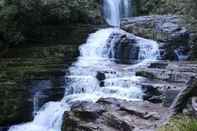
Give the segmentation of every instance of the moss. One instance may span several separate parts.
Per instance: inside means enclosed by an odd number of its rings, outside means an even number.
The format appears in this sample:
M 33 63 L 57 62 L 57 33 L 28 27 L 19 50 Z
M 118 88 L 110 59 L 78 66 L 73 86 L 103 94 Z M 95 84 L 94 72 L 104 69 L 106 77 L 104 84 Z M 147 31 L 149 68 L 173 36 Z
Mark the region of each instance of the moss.
M 29 86 L 25 85 L 25 82 L 31 80 L 48 80 L 52 78 L 52 76 L 64 76 L 66 68 L 70 65 L 72 61 L 71 58 L 74 58 L 74 54 L 76 54 L 77 46 L 61 45 L 44 46 L 38 45 L 40 46 L 25 46 L 15 47 L 7 53 L 6 58 L 1 58 L 0 61 L 0 105 L 1 103 L 0 110 L 1 110 L 0 117 L 0 126 L 7 126 L 20 123 L 26 122 L 32 119 L 32 107 L 31 90 Z M 68 57 L 70 58 L 65 64 L 65 52 L 71 55 Z
M 159 129 L 157 130 L 160 131 L 197 131 L 197 119 L 191 117 L 185 116 L 175 116 L 177 117 L 172 118 L 169 123 L 165 125 Z

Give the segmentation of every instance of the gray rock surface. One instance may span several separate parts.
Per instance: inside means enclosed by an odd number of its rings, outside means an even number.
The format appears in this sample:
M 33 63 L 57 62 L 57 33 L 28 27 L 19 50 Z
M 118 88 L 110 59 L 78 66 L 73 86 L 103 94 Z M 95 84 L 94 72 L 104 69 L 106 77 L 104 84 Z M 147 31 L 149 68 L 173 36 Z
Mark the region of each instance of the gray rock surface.
M 136 35 L 155 40 L 159 42 L 161 51 L 162 59 L 166 59 L 175 60 L 179 59 L 180 56 L 175 53 L 175 50 L 181 48 L 182 52 L 178 52 L 182 55 L 185 56 L 189 55 L 190 47 L 190 32 L 187 30 L 183 19 L 182 20 L 179 16 L 169 15 L 154 15 L 152 16 L 144 16 L 128 18 L 122 20 L 121 28 L 122 28 L 127 31 Z
M 166 114 L 167 114 L 168 110 L 167 108 L 163 107 L 158 107 L 154 104 L 152 104 L 148 102 L 129 102 L 122 100 L 111 98 L 103 98 L 97 101 L 97 103 L 83 102 L 79 102 L 77 107 L 76 107 L 69 112 L 65 112 L 64 117 L 64 121 L 62 129 L 64 131 L 79 131 L 83 130 L 92 131 L 130 131 L 137 130 L 142 131 L 145 129 L 152 129 L 159 125 L 159 123 L 164 119 L 166 118 L 161 115 Z M 99 111 L 99 115 L 94 115 L 98 113 Z M 87 115 L 80 115 L 83 113 Z

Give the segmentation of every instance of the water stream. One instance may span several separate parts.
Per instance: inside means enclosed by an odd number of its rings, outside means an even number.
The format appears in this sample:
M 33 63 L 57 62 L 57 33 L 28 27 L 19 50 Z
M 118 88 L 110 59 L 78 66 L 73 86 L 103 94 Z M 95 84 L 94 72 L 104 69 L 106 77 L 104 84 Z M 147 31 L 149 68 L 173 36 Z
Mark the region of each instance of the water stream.
M 124 34 L 129 36 L 130 34 L 118 28 L 109 28 L 105 29 L 101 29 L 94 33 L 90 34 L 85 44 L 80 47 L 80 56 L 76 62 L 69 68 L 69 75 L 65 76 L 66 85 L 64 98 L 58 102 L 50 102 L 45 104 L 36 114 L 37 114 L 32 122 L 24 124 L 13 126 L 8 131 L 61 131 L 62 119 L 63 115 L 65 111 L 69 111 L 71 106 L 73 102 L 80 101 L 91 101 L 95 102 L 100 98 L 114 97 L 120 99 L 136 101 L 141 101 L 143 94 L 139 84 L 143 78 L 134 76 L 134 72 L 128 72 L 127 67 L 129 65 L 117 64 L 109 58 L 109 52 L 110 48 L 106 48 L 108 43 L 108 40 L 111 34 L 115 33 Z M 120 24 L 120 16 L 124 14 L 124 18 L 128 16 L 130 7 L 129 5 L 129 1 L 125 0 L 104 0 L 104 9 L 108 12 L 106 16 L 107 21 L 112 25 L 117 26 Z M 131 66 L 134 69 L 150 60 L 156 60 L 159 55 L 159 51 L 158 44 L 151 40 L 147 40 L 139 37 L 135 37 L 140 47 L 139 56 L 141 63 Z M 102 85 L 96 77 L 99 72 L 105 72 L 105 79 Z M 124 9 L 123 14 L 119 13 Z M 119 6 L 124 6 L 120 9 Z
M 120 26 L 120 19 L 125 17 L 129 17 L 132 16 L 132 0 L 104 0 L 103 3 L 103 13 L 106 21 L 109 25 L 114 26 Z

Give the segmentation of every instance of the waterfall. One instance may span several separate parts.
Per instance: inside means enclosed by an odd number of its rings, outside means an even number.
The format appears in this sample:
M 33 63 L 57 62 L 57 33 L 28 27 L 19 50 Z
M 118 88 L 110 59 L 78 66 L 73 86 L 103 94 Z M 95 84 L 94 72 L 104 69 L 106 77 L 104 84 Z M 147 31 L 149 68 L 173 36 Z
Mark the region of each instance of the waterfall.
M 59 102 L 50 102 L 45 104 L 40 110 L 37 114 L 32 122 L 25 124 L 13 126 L 8 131 L 61 131 L 62 119 L 64 111 L 70 111 L 70 106 L 73 102 L 78 101 L 91 101 L 96 102 L 100 98 L 106 98 L 110 97 L 127 100 L 131 101 L 142 100 L 143 93 L 138 83 L 140 83 L 141 79 L 140 77 L 137 77 L 127 72 L 120 72 L 115 69 L 119 66 L 109 59 L 107 50 L 106 46 L 108 43 L 109 36 L 114 33 L 118 33 L 128 35 L 130 34 L 118 28 L 110 28 L 106 29 L 102 29 L 90 35 L 85 44 L 80 47 L 80 52 L 81 54 L 77 62 L 73 64 L 70 68 L 70 75 L 65 77 L 67 85 L 64 98 Z M 156 42 L 138 37 L 136 37 L 140 47 L 140 51 L 139 53 L 140 59 L 147 60 L 153 60 L 157 59 L 158 55 L 158 45 Z M 106 79 L 102 88 L 100 86 L 99 82 L 96 77 L 98 72 L 103 72 L 105 71 L 109 72 L 106 75 Z
M 143 96 L 143 92 L 140 87 L 140 83 L 142 78 L 134 75 L 134 72 L 128 72 L 124 66 L 114 63 L 109 57 L 109 53 L 110 47 L 108 47 L 109 42 L 108 40 L 111 34 L 121 34 L 129 36 L 130 34 L 118 28 L 109 28 L 105 29 L 101 29 L 94 33 L 90 34 L 85 44 L 80 47 L 80 56 L 76 62 L 69 68 L 70 75 L 65 76 L 66 85 L 64 98 L 58 102 L 51 102 L 47 103 L 37 112 L 33 121 L 28 123 L 19 125 L 13 126 L 8 131 L 61 131 L 61 127 L 62 123 L 63 115 L 65 111 L 69 111 L 71 106 L 73 102 L 80 101 L 91 101 L 96 102 L 100 98 L 107 98 L 109 97 L 127 100 L 130 101 L 141 101 Z M 106 19 L 110 25 L 118 26 L 120 23 L 120 17 L 125 17 L 129 16 L 130 5 L 128 0 L 104 0 L 104 7 Z M 147 40 L 136 36 L 135 37 L 140 48 L 139 55 L 139 59 L 144 61 L 149 60 L 156 60 L 159 55 L 159 48 L 157 43 L 151 40 Z M 101 84 L 97 77 L 98 72 L 105 72 L 104 74 L 106 78 L 102 81 L 103 83 Z M 113 41 L 111 44 L 113 45 Z
M 112 26 L 120 26 L 120 19 L 126 17 L 130 17 L 132 14 L 132 8 L 131 4 L 132 6 L 131 0 L 103 0 L 103 11 L 104 17 L 107 23 Z

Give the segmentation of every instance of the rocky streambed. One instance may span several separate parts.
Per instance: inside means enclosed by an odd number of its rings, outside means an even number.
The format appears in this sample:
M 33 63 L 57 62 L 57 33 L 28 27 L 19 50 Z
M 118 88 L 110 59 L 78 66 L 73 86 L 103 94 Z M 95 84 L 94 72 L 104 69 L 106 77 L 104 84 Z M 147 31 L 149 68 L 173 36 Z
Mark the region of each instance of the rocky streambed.
M 114 94 L 125 89 L 105 89 L 103 84 L 111 82 L 115 79 L 118 84 L 122 84 L 126 87 L 133 84 L 138 87 L 143 91 L 142 99 L 135 101 L 125 100 L 109 97 L 101 98 L 95 102 L 81 101 L 70 102 L 71 110 L 64 113 L 62 127 L 62 131 L 146 131 L 155 130 L 168 121 L 170 116 L 179 112 L 192 115 L 196 114 L 196 98 L 197 94 L 190 92 L 195 92 L 197 84 L 195 85 L 197 72 L 197 62 L 193 61 L 169 61 L 169 59 L 176 60 L 180 56 L 176 54 L 176 49 L 182 52 L 183 56 L 189 56 L 191 51 L 189 47 L 189 32 L 177 16 L 149 16 L 145 17 L 139 17 L 123 20 L 122 28 L 132 33 L 151 39 L 157 40 L 160 45 L 160 52 L 166 52 L 162 56 L 161 60 L 148 62 L 145 66 L 137 66 L 136 68 L 124 61 L 125 65 L 118 61 L 116 64 L 111 64 L 107 66 L 109 68 L 102 68 L 98 65 L 91 68 L 90 72 L 97 71 L 97 81 L 99 81 L 101 90 L 106 90 L 106 92 Z M 67 70 L 76 59 L 78 55 L 78 44 L 71 45 L 57 41 L 61 44 L 47 46 L 49 45 L 13 48 L 10 53 L 5 54 L 6 57 L 0 59 L 1 71 L 0 94 L 2 106 L 0 108 L 1 112 L 0 117 L 0 130 L 4 130 L 11 125 L 30 121 L 43 104 L 52 101 L 59 101 L 65 95 L 64 92 L 70 81 L 70 74 Z M 132 59 L 125 57 L 124 53 L 128 54 L 130 50 L 139 48 L 137 47 L 123 45 L 128 42 L 124 37 L 114 34 L 119 37 L 123 44 L 118 45 L 122 47 L 121 54 L 119 59 Z M 50 33 L 45 38 L 50 38 L 59 31 Z M 116 74 L 117 78 L 107 78 L 112 74 Z M 137 76 L 137 80 L 132 78 L 133 75 Z M 86 67 L 84 67 L 84 74 L 86 75 Z M 129 49 L 125 53 L 123 49 Z M 91 77 L 88 81 L 94 81 Z M 84 33 L 84 40 L 87 33 Z M 112 40 L 116 38 L 112 35 Z M 81 79 L 76 77 L 77 81 Z M 85 92 L 84 88 L 80 89 Z M 137 63 L 133 59 L 133 63 Z M 54 39 L 50 41 L 56 41 Z
M 151 63 L 145 68 L 138 68 L 136 72 L 137 76 L 139 76 L 143 79 L 137 84 L 142 86 L 144 92 L 143 101 L 125 101 L 120 99 L 110 98 L 101 98 L 95 103 L 84 101 L 80 101 L 72 103 L 71 109 L 72 110 L 64 113 L 64 121 L 62 129 L 64 131 L 79 131 L 83 130 L 92 131 L 120 131 L 118 130 L 127 131 L 146 131 L 155 130 L 162 125 L 167 122 L 174 112 L 173 103 L 181 103 L 178 108 L 181 108 L 181 113 L 183 110 L 187 114 L 195 112 L 195 109 L 188 103 L 191 103 L 190 99 L 196 97 L 195 95 L 188 96 L 186 104 L 181 100 L 176 101 L 178 95 L 183 94 L 183 90 L 192 86 L 197 86 L 187 82 L 197 75 L 197 64 L 194 62 L 175 62 L 159 61 Z M 132 72 L 129 66 L 123 71 L 128 72 Z M 124 80 L 126 84 L 127 80 Z M 191 82 L 194 83 L 195 80 Z

